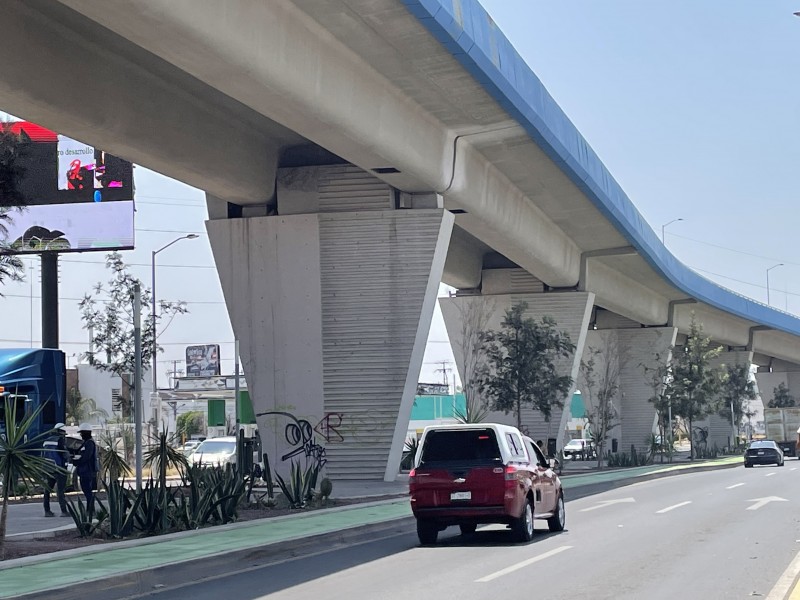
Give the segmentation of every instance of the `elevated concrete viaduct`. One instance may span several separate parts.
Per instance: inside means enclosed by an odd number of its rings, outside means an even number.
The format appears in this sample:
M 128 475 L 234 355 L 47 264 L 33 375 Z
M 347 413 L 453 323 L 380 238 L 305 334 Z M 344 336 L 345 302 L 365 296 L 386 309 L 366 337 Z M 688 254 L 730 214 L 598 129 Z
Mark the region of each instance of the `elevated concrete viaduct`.
M 492 322 L 499 322 L 504 308 L 523 298 L 534 315 L 553 315 L 577 342 L 579 353 L 562 368 L 576 377 L 583 350 L 616 338 L 639 354 L 660 348 L 663 360 L 695 315 L 715 342 L 763 367 L 800 364 L 800 320 L 717 286 L 686 268 L 669 253 L 594 153 L 476 0 L 227 0 L 0 0 L 5 22 L 0 49 L 8 59 L 0 76 L 0 108 L 205 190 L 208 203 L 208 231 L 262 433 L 273 460 L 321 459 L 333 477 L 395 478 L 439 281 L 453 285 L 460 293 L 442 304 L 455 352 L 463 307 L 481 298 L 493 300 Z M 652 429 L 653 416 L 635 370 L 625 370 L 621 440 L 637 445 Z M 548 424 L 532 412 L 524 417 L 532 435 L 562 438 L 564 415 L 556 413 Z

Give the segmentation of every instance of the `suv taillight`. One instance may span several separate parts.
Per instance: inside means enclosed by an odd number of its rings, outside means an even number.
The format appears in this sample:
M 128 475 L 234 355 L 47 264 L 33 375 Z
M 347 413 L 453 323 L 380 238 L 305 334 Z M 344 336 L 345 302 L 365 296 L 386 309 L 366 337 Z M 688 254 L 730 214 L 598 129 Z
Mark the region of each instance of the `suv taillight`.
M 507 488 L 514 488 L 518 480 L 517 473 L 517 468 L 511 465 L 507 465 L 504 472 L 505 486 Z

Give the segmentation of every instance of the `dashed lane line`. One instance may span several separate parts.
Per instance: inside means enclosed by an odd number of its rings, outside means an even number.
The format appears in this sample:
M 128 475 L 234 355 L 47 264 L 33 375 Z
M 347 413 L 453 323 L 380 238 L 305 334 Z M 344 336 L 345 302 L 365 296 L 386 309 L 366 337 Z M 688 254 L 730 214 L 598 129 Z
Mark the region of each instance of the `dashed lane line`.
M 772 472 L 767 474 L 766 473 L 766 477 L 774 476 L 776 474 L 775 472 Z
M 665 508 L 660 510 L 656 511 L 656 514 L 662 514 L 673 510 L 687 505 L 693 503 L 690 501 L 685 501 Z
M 572 546 L 562 546 L 549 551 L 495 572 L 476 580 L 477 583 L 486 583 L 540 561 L 551 557 L 572 548 Z
M 745 485 L 745 483 L 737 483 L 727 487 L 725 488 L 729 490 Z

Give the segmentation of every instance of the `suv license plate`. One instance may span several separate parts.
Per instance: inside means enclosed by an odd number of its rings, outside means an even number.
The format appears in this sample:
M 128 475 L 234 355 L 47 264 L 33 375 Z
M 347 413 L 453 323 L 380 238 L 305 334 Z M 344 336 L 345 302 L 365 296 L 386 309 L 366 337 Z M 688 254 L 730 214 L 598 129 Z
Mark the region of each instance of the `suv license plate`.
M 471 500 L 471 491 L 467 491 L 463 492 L 451 492 L 451 501 L 462 500 Z
M 764 455 L 764 451 L 758 451 L 758 455 Z

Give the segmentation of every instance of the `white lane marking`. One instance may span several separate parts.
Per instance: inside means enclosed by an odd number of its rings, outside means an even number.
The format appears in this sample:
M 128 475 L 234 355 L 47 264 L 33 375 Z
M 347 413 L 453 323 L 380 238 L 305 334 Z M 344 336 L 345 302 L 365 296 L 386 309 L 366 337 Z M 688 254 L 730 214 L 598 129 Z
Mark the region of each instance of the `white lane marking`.
M 793 586 L 800 572 L 800 551 L 792 561 L 784 572 L 768 595 L 765 600 L 783 600 L 787 595 L 789 591 Z
M 690 501 L 685 501 L 665 508 L 657 511 L 656 510 L 656 514 L 662 514 L 681 507 L 693 503 Z
M 616 504 L 625 503 L 634 503 L 636 499 L 628 497 L 630 498 L 626 498 L 614 500 L 610 500 L 600 501 L 597 505 L 593 506 L 580 510 L 580 512 L 586 512 L 609 506 Z
M 789 470 L 791 471 L 797 470 L 797 467 L 794 467 Z
M 527 560 L 520 562 L 476 580 L 474 581 L 482 583 L 488 582 L 540 561 L 556 555 L 567 550 L 572 548 L 572 546 L 562 546 Z
M 745 483 L 739 483 L 726 487 L 726 489 L 733 489 L 745 485 Z
M 766 474 L 766 477 L 769 477 L 775 475 L 775 472 L 771 472 L 771 473 Z
M 757 510 L 771 502 L 779 501 L 780 502 L 786 502 L 789 500 L 779 497 L 774 496 L 770 497 L 767 497 L 755 499 L 750 499 L 750 501 L 756 503 L 749 507 L 745 510 Z

